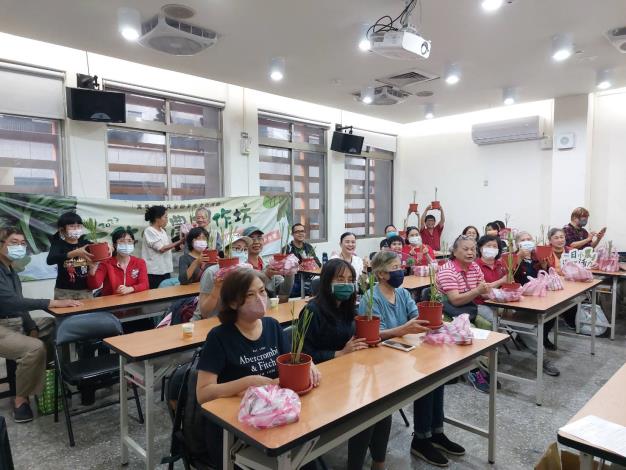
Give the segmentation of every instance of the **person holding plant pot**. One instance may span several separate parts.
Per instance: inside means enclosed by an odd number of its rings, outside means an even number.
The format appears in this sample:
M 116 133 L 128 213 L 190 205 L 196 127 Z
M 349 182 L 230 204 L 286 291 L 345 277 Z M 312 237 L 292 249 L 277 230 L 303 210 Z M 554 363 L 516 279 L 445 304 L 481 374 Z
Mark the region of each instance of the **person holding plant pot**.
M 415 260 L 414 266 L 427 266 L 436 259 L 433 248 L 428 245 L 423 243 L 418 227 L 412 226 L 407 227 L 407 234 L 406 243 L 402 249 L 406 259 L 411 258 Z
M 570 223 L 563 228 L 566 240 L 566 245 L 573 249 L 582 249 L 588 247 L 595 248 L 603 238 L 606 232 L 606 227 L 602 228 L 599 232 L 588 232 L 584 227 L 587 225 L 589 216 L 590 215 L 588 210 L 582 207 L 578 207 L 573 210 L 570 220 Z
M 441 206 L 437 209 L 434 209 L 430 203 L 422 215 L 420 223 L 421 227 L 420 234 L 424 243 L 432 247 L 436 251 L 440 250 L 441 244 L 441 235 L 443 231 L 445 222 L 445 216 L 443 208 Z M 437 223 L 435 216 L 427 213 L 431 211 L 435 210 L 439 211 L 440 215 L 440 219 Z
M 191 284 L 189 283 L 199 282 L 203 272 L 210 261 L 207 253 L 209 234 L 203 227 L 196 227 L 191 229 L 185 238 L 186 251 L 179 259 L 179 273 L 178 278 L 181 285 Z
M 267 294 L 262 274 L 251 269 L 236 269 L 229 273 L 223 281 L 220 296 L 221 307 L 218 317 L 221 324 L 210 331 L 203 346 L 197 368 L 198 370 L 196 393 L 197 402 L 201 404 L 219 398 L 240 395 L 249 387 L 277 384 L 278 370 L 276 359 L 279 355 L 290 353 L 291 349 L 281 326 L 275 319 L 265 316 L 267 303 Z M 209 456 L 214 468 L 222 469 L 222 442 L 223 430 L 217 425 L 205 419 L 205 426 Z M 313 386 L 318 386 L 320 381 L 320 373 L 312 363 L 310 377 Z
M 498 288 L 507 281 L 507 269 L 502 263 L 500 259 L 502 253 L 498 238 L 490 235 L 486 235 L 477 240 L 477 247 L 480 257 L 476 262 L 481 269 L 485 281 L 493 288 Z
M 141 251 L 141 256 L 145 261 L 147 266 L 150 289 L 158 288 L 161 282 L 169 278 L 173 270 L 173 259 L 171 250 L 181 245 L 185 241 L 182 239 L 172 243 L 169 236 L 165 230 L 168 223 L 168 219 L 167 208 L 161 205 L 150 206 L 146 211 L 144 218 L 151 225 L 144 230 Z
M 389 252 L 379 252 L 372 261 L 372 271 L 376 277 L 378 283 L 374 289 L 373 304 L 373 313 L 380 317 L 381 327 L 380 335 L 383 340 L 410 334 L 417 334 L 429 331 L 428 321 L 420 320 L 417 307 L 407 290 L 401 287 L 404 277 L 399 260 Z M 449 462 L 446 456 L 440 451 L 457 456 L 464 455 L 465 449 L 461 446 L 449 440 L 443 432 L 444 416 L 444 387 L 442 385 L 429 394 L 415 401 L 413 405 L 414 436 L 411 443 L 411 454 L 431 464 L 438 466 L 447 466 Z M 365 302 L 361 301 L 359 311 L 362 315 L 365 310 Z
M 354 318 L 356 314 L 356 273 L 352 265 L 345 260 L 335 258 L 326 263 L 321 271 L 319 293 L 305 306 L 313 314 L 305 338 L 303 351 L 311 356 L 314 362 L 318 363 L 368 348 L 364 338 L 355 338 Z M 361 470 L 369 447 L 373 459 L 372 469 L 383 470 L 391 425 L 391 415 L 353 437 L 348 442 L 348 455 L 347 470 Z M 397 255 L 386 252 L 397 260 Z
M 54 292 L 54 299 L 72 299 L 76 300 L 92 298 L 94 294 L 87 284 L 87 279 L 89 267 L 92 263 L 93 256 L 84 248 L 92 243 L 84 235 L 84 230 L 82 218 L 74 212 L 68 212 L 61 215 L 57 222 L 58 231 L 51 238 L 51 243 L 47 259 L 47 265 L 57 265 L 57 275 Z
M 357 278 L 365 274 L 365 269 L 367 268 L 368 260 L 364 260 L 357 255 L 356 254 L 356 235 L 351 232 L 345 232 L 340 237 L 340 247 L 341 249 L 339 253 L 333 253 L 330 259 L 341 259 L 351 264 L 356 274 Z
M 317 256 L 315 249 L 311 244 L 306 242 L 306 229 L 304 225 L 300 223 L 296 223 L 291 227 L 291 231 L 293 239 L 290 243 L 288 253 L 296 256 L 301 266 L 304 259 L 313 259 L 318 268 L 321 268 L 322 264 Z M 305 282 L 305 292 L 310 293 L 310 285 L 313 275 L 304 273 L 301 273 L 295 277 L 293 286 L 290 295 L 292 297 L 299 297 L 301 293 L 301 282 Z

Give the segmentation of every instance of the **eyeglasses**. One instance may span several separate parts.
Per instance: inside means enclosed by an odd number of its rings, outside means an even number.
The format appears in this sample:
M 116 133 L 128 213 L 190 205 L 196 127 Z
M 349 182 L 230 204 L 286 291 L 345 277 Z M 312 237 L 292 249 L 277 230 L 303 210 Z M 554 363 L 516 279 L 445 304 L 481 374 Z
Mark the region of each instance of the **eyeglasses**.
M 258 242 L 263 240 L 262 236 L 258 236 L 254 237 L 250 237 L 253 242 Z
M 21 242 L 8 242 L 5 240 L 2 241 L 2 242 L 7 244 L 7 246 L 21 246 L 26 247 L 28 246 L 26 242 L 27 241 Z
M 305 230 L 297 230 L 292 233 L 294 234 L 305 234 Z

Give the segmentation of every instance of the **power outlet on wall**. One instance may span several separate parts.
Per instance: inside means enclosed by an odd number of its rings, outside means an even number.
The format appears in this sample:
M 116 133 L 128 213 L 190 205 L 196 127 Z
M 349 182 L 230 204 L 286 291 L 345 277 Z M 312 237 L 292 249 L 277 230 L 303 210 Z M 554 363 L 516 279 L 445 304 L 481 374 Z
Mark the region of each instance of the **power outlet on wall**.
M 484 180 L 483 182 L 483 186 L 486 187 L 488 187 L 489 182 L 487 181 L 489 180 Z

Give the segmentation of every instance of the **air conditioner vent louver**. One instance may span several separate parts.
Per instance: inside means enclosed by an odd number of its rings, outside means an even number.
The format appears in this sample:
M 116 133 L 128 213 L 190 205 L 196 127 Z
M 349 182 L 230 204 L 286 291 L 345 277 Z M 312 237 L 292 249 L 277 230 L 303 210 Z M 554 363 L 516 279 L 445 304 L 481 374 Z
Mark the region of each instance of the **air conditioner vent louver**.
M 387 106 L 401 103 L 411 94 L 405 91 L 389 86 L 379 86 L 374 89 L 374 96 L 371 105 L 380 105 Z M 356 91 L 353 95 L 357 100 L 361 101 L 361 93 Z
M 395 74 L 385 77 L 377 78 L 376 81 L 398 88 L 405 88 L 414 85 L 431 81 L 440 78 L 436 75 L 432 74 L 416 69 L 411 70 L 400 74 Z
M 211 30 L 193 25 L 159 14 L 142 24 L 142 36 L 138 39 L 142 45 L 171 55 L 194 55 L 209 47 L 213 46 L 217 41 L 217 33 Z
M 478 145 L 484 145 L 500 143 L 542 139 L 545 135 L 544 130 L 544 120 L 539 116 L 531 116 L 516 119 L 494 122 L 476 124 L 472 126 L 472 140 Z

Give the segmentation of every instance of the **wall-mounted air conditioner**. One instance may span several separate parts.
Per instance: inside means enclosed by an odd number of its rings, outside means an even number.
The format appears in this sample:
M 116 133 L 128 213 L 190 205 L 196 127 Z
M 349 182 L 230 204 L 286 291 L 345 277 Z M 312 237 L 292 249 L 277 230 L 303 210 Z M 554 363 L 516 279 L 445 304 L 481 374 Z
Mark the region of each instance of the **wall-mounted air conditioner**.
M 483 145 L 541 139 L 545 137 L 544 132 L 544 121 L 542 117 L 538 116 L 531 116 L 514 119 L 495 122 L 476 124 L 472 126 L 472 140 L 478 145 Z

